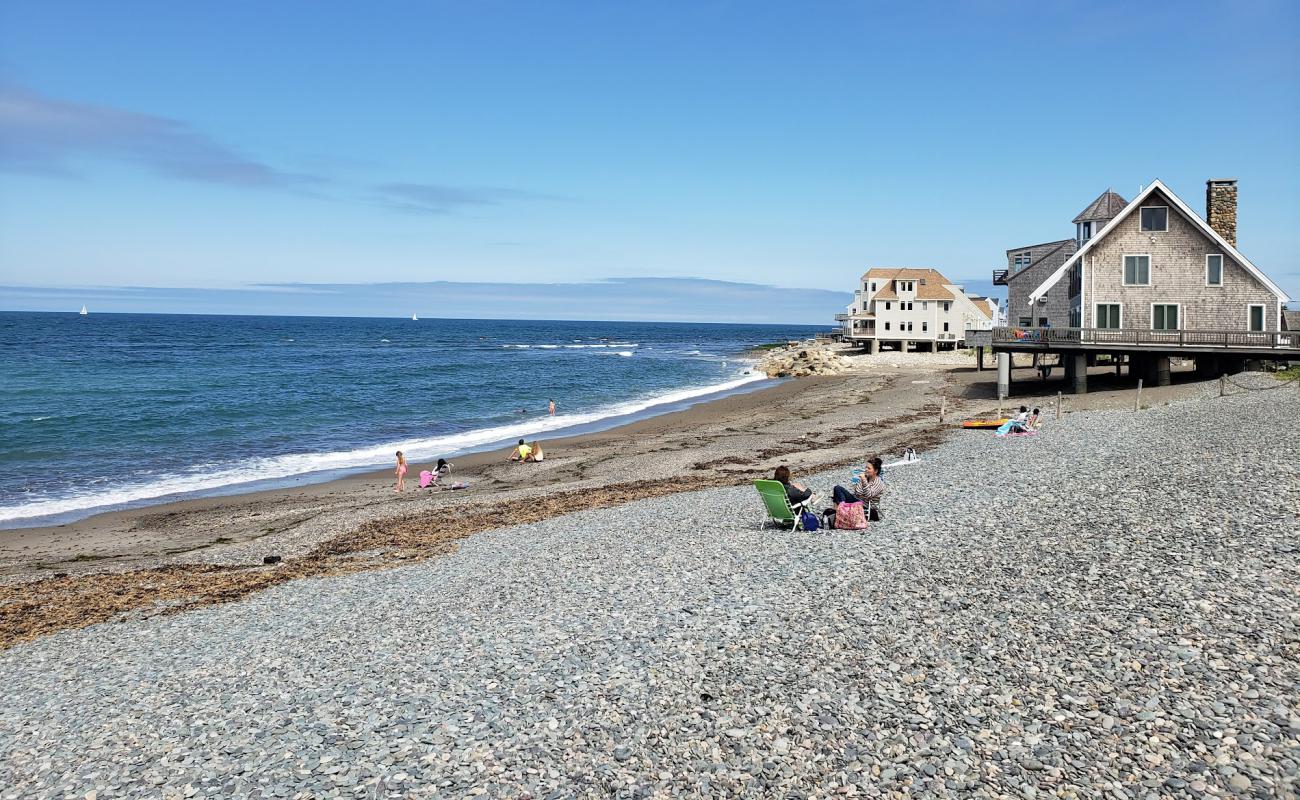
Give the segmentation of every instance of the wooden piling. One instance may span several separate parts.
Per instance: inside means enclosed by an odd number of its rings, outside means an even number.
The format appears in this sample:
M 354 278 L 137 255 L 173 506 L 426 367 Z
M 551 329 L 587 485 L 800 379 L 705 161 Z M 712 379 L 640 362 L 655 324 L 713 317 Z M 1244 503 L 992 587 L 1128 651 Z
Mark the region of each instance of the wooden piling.
M 1056 406 L 1055 419 L 1061 419 L 1062 392 L 1058 391 L 1056 399 Z
M 1135 412 L 1141 410 L 1141 396 L 1143 385 L 1143 379 L 1139 378 L 1138 380 L 1135 403 Z

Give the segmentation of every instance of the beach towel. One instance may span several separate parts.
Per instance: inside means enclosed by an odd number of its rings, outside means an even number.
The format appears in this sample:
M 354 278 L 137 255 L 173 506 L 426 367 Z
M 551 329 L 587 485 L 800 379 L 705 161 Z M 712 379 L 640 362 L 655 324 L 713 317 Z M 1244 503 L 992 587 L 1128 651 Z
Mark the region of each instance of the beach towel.
M 436 476 L 432 471 L 424 470 L 419 473 L 419 486 L 422 488 L 427 488 L 436 481 Z

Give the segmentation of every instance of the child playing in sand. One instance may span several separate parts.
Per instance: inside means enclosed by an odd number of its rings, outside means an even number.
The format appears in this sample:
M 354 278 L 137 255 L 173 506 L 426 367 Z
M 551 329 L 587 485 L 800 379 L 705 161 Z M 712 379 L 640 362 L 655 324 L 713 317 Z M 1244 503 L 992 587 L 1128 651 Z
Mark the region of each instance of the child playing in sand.
M 407 464 L 404 455 L 402 451 L 396 451 L 396 481 L 395 492 L 401 492 L 404 488 L 404 477 L 407 471 Z

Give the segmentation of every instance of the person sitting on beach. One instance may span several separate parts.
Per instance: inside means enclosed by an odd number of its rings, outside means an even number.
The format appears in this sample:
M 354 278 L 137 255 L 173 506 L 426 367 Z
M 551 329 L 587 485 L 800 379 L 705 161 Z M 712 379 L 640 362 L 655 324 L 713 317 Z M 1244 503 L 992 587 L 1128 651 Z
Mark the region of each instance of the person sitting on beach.
M 439 458 L 434 471 L 437 476 L 444 476 L 450 473 L 454 465 L 450 463 L 443 458 Z
M 1036 430 L 1042 425 L 1042 419 L 1041 410 L 1036 407 L 1033 410 L 1027 421 L 1027 428 Z
M 1030 413 L 1027 406 L 1021 405 L 1018 412 L 1011 420 L 1011 431 L 1026 432 L 1029 424 Z
M 881 477 L 883 467 L 880 457 L 873 457 L 865 462 L 862 472 L 855 478 L 853 492 L 838 484 L 834 487 L 832 495 L 833 502 L 837 505 L 844 502 L 862 502 L 867 507 L 870 519 L 874 521 L 879 519 L 878 505 L 880 499 L 886 491 L 886 487 Z
M 793 508 L 812 500 L 814 492 L 801 484 L 792 482 L 790 469 L 784 465 L 776 467 L 773 479 L 781 483 L 786 492 L 788 501 Z
M 531 451 L 529 455 L 523 459 L 524 461 L 535 462 L 540 462 L 544 460 L 544 454 L 540 443 L 535 441 L 528 446 Z
M 532 452 L 532 448 L 526 444 L 524 440 L 520 439 L 517 446 L 512 452 L 509 460 L 522 462 L 530 460 Z

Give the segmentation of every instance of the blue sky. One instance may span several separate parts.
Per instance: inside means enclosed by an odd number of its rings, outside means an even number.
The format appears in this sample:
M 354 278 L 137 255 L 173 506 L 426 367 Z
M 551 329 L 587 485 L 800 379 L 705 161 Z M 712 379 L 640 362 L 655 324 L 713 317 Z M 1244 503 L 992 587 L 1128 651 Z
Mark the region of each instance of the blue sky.
M 872 265 L 932 265 L 959 282 L 985 281 L 1008 247 L 1069 236 L 1071 218 L 1107 186 L 1128 197 L 1158 177 L 1200 211 L 1207 177 L 1240 179 L 1240 248 L 1296 298 L 1300 293 L 1300 36 L 1300 5 L 1288 2 L 1147 3 L 643 3 L 75 3 L 9 1 L 0 6 L 0 285 L 62 288 L 94 286 L 235 289 L 270 283 L 500 282 L 503 311 L 527 282 L 584 286 L 614 278 L 694 278 L 829 291 L 829 305 Z M 674 291 L 672 312 L 706 319 L 716 297 L 706 280 L 696 297 Z M 0 307 L 25 307 L 32 295 L 0 291 Z M 576 291 L 570 317 L 588 306 L 590 292 Z M 343 292 L 334 313 L 358 313 Z

